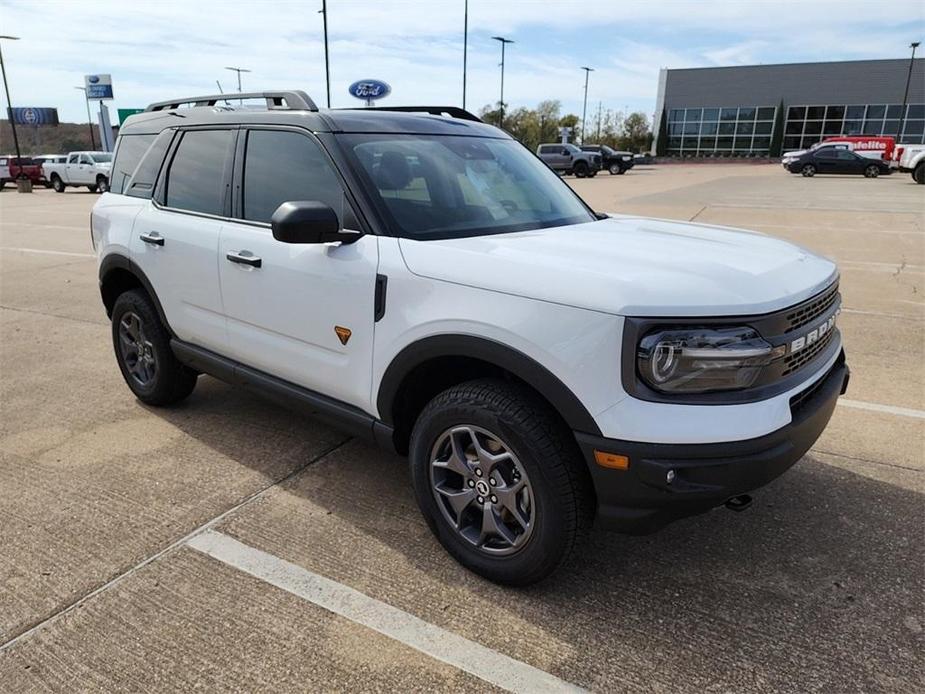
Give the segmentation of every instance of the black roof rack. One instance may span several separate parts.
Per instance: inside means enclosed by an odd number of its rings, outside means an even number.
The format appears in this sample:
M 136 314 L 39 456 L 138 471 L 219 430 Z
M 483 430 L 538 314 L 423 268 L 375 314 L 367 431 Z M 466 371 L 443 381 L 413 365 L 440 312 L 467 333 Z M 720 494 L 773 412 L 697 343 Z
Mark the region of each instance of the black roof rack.
M 380 107 L 376 106 L 373 110 L 385 111 L 408 112 L 418 112 L 441 116 L 446 115 L 455 118 L 477 122 L 483 122 L 480 118 L 472 113 L 459 107 L 449 106 L 386 106 Z
M 179 108 L 182 105 L 190 104 L 195 107 L 207 107 L 214 106 L 219 102 L 246 99 L 265 99 L 268 109 L 280 109 L 318 111 L 317 104 L 303 91 L 291 90 L 289 91 L 275 91 L 240 93 L 233 93 L 199 96 L 152 103 L 145 108 L 145 112 L 161 111 Z

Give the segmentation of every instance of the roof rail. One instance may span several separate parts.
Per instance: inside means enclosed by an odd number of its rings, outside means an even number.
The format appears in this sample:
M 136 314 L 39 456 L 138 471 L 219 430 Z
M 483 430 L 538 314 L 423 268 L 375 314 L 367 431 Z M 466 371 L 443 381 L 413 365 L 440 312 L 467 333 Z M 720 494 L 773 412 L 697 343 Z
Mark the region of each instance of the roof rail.
M 240 93 L 233 93 L 199 96 L 152 103 L 145 108 L 145 112 L 160 111 L 174 109 L 186 104 L 190 104 L 195 107 L 207 107 L 216 105 L 219 101 L 226 101 L 246 99 L 265 99 L 267 108 L 318 111 L 317 105 L 304 91 L 296 90 L 288 91 L 275 91 Z
M 433 115 L 447 115 L 451 117 L 466 120 L 477 122 L 483 122 L 480 118 L 472 113 L 459 107 L 449 106 L 378 106 L 373 109 L 383 111 L 410 112 L 416 112 L 427 113 Z

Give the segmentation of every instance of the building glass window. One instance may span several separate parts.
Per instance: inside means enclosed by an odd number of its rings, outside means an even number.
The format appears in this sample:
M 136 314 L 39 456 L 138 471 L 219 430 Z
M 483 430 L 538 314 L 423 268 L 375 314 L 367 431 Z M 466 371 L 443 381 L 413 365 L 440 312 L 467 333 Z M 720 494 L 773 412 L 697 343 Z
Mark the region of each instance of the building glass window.
M 736 155 L 758 152 L 766 154 L 770 145 L 770 136 L 773 130 L 776 108 L 772 106 L 734 106 L 697 108 L 672 109 L 670 113 L 684 115 L 683 125 L 679 120 L 669 119 L 668 134 L 668 153 L 676 155 L 710 156 L 717 151 L 727 155 L 735 151 Z M 755 132 L 765 137 L 752 138 Z
M 890 104 L 856 105 L 807 106 L 797 105 L 788 107 L 783 146 L 784 150 L 807 148 L 828 137 L 853 135 L 894 136 L 903 144 L 925 144 L 925 104 L 911 104 L 907 107 L 903 133 L 899 133 L 902 104 Z

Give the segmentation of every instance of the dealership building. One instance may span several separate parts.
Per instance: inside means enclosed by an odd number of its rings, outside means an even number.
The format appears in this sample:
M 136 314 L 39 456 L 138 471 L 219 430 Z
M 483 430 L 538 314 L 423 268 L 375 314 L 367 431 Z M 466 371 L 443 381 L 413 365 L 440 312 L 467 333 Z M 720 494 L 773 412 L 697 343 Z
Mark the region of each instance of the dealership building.
M 876 60 L 660 70 L 656 111 L 656 144 L 663 126 L 668 130 L 662 143 L 668 156 L 713 156 L 738 155 L 767 156 L 772 148 L 776 125 L 783 130 L 782 151 L 806 148 L 827 137 L 842 135 L 890 135 L 905 143 L 925 143 L 925 59 L 916 59 L 913 64 L 904 122 L 902 117 L 903 103 L 910 63 L 909 59 Z M 898 136 L 902 123 L 903 137 Z

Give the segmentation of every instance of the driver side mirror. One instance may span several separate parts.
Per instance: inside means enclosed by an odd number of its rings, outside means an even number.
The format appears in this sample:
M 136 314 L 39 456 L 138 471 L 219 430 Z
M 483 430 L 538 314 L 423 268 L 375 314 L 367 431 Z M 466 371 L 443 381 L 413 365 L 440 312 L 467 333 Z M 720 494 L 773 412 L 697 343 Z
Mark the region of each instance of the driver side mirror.
M 347 244 L 355 242 L 362 235 L 358 232 L 342 230 L 336 212 L 328 205 L 319 201 L 288 201 L 281 204 L 271 217 L 271 227 L 274 238 L 282 243 L 303 244 L 312 244 L 336 242 Z

